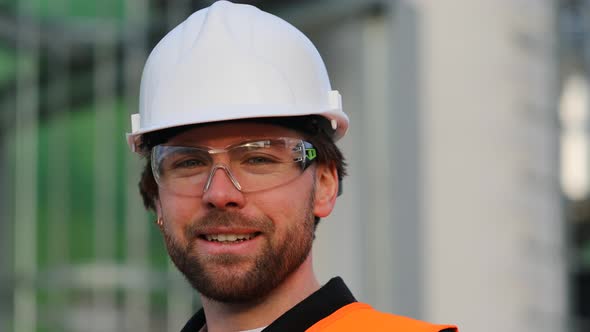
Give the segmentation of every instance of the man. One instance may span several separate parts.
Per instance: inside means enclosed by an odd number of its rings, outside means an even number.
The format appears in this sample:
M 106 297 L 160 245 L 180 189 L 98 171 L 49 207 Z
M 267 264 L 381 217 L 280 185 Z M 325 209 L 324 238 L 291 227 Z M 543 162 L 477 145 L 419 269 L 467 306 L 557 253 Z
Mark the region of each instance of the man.
M 349 118 L 342 111 L 339 92 L 331 90 L 325 67 L 316 49 L 302 33 L 281 19 L 250 6 L 218 1 L 208 8 L 197 12 L 173 30 L 155 47 L 146 64 L 141 84 L 140 113 L 132 116 L 132 133 L 128 134 L 128 141 L 133 150 L 145 156 L 148 161 L 139 186 L 146 207 L 154 210 L 171 259 L 201 296 L 203 308 L 186 323 L 183 331 L 455 331 L 453 326 L 434 325 L 376 311 L 366 304 L 358 303 L 340 278 L 335 278 L 322 287 L 313 272 L 311 251 L 315 230 L 320 218 L 328 216 L 333 209 L 345 171 L 345 164 L 341 153 L 334 143 L 346 133 Z

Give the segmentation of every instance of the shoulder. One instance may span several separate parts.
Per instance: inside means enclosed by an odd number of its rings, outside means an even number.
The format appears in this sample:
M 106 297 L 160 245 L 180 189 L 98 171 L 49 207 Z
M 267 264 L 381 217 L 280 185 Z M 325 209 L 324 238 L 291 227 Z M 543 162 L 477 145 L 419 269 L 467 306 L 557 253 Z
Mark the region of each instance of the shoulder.
M 405 317 L 382 312 L 376 310 L 366 303 L 354 302 L 341 308 L 329 316 L 320 321 L 307 330 L 308 332 L 359 331 L 363 330 L 370 331 L 386 331 L 401 330 L 410 332 L 458 332 L 457 327 L 450 325 L 438 325 Z

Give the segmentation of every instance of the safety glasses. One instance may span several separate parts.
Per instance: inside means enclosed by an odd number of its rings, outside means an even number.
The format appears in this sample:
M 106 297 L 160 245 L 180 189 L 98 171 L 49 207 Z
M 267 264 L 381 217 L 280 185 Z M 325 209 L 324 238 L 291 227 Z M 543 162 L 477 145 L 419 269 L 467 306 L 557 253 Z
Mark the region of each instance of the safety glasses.
M 245 193 L 265 190 L 280 186 L 289 182 L 300 176 L 303 172 L 317 156 L 316 149 L 309 143 L 300 139 L 284 137 L 241 142 L 221 149 L 201 146 L 175 146 L 163 144 L 152 148 L 151 165 L 155 180 L 161 188 L 180 195 L 195 196 L 200 196 L 209 189 L 214 176 L 218 170 L 223 170 L 236 188 L 240 191 Z

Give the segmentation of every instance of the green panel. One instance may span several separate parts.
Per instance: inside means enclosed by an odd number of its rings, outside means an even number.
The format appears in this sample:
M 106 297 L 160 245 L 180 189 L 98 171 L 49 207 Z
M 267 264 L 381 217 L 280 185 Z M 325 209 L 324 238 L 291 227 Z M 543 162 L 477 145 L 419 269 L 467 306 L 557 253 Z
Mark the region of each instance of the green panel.
M 68 178 L 66 190 L 70 211 L 63 213 L 66 217 L 64 234 L 68 234 L 68 255 L 66 263 L 72 267 L 78 264 L 91 263 L 95 261 L 94 245 L 95 191 L 95 166 L 96 112 L 116 112 L 115 122 L 104 135 L 114 135 L 118 138 L 112 150 L 116 158 L 116 167 L 113 175 L 116 179 L 112 198 L 115 202 L 116 232 L 113 236 L 117 261 L 122 262 L 126 259 L 126 239 L 125 235 L 127 191 L 126 186 L 128 182 L 125 163 L 131 153 L 126 144 L 124 134 L 129 128 L 129 114 L 121 100 L 103 104 L 108 108 L 96 110 L 92 104 L 81 109 L 55 115 L 46 121 L 40 122 L 37 133 L 38 141 L 38 186 L 37 190 L 38 206 L 38 240 L 37 240 L 40 289 L 36 292 L 37 308 L 40 313 L 37 332 L 64 331 L 62 313 L 80 303 L 85 303 L 93 296 L 89 289 L 57 289 L 52 284 L 44 283 L 44 273 L 58 267 L 68 267 L 59 262 L 52 261 L 51 253 L 48 253 L 50 231 L 56 225 L 51 225 L 50 199 L 57 191 L 50 187 L 50 179 L 56 172 L 50 169 L 51 149 L 62 148 L 67 150 L 68 161 L 63 163 L 67 168 L 65 173 Z M 160 233 L 153 223 L 154 215 L 144 222 L 150 223 L 149 240 L 149 266 L 155 270 L 166 271 L 168 263 L 168 258 Z M 165 290 L 146 290 L 149 294 L 150 309 L 155 317 L 166 312 L 167 295 Z M 123 301 L 124 289 L 114 289 L 119 305 Z M 14 135 L 6 135 L 6 139 L 2 143 L 9 147 L 13 146 Z M 10 331 L 10 322 L 1 322 L 0 329 Z M 8 149 L 5 153 L 14 154 L 14 149 Z M 137 175 L 142 170 L 138 168 Z
M 4 48 L 0 48 L 0 84 L 6 81 L 15 79 L 16 75 L 16 56 L 14 50 Z
M 38 236 L 37 244 L 38 252 L 37 257 L 39 266 L 43 267 L 47 265 L 48 257 L 48 253 L 46 249 L 48 246 L 48 239 L 46 235 L 49 233 L 49 225 L 48 221 L 49 217 L 47 197 L 48 195 L 48 180 L 50 175 L 47 167 L 48 161 L 48 151 L 49 143 L 47 138 L 48 136 L 48 128 L 45 126 L 40 126 L 38 130 L 38 164 L 37 169 L 38 181 L 37 200 L 38 204 L 37 209 L 38 217 L 38 228 L 37 226 Z
M 48 257 L 48 231 L 53 225 L 49 225 L 49 197 L 53 194 L 48 179 L 52 176 L 48 161 L 51 145 L 54 149 L 58 140 L 66 143 L 61 148 L 66 149 L 68 157 L 67 170 L 67 190 L 70 210 L 66 215 L 70 217 L 65 223 L 68 229 L 63 231 L 68 235 L 68 265 L 73 265 L 95 262 L 94 241 L 95 195 L 95 152 L 96 112 L 114 112 L 113 108 L 96 110 L 92 104 L 81 109 L 60 114 L 41 124 L 39 131 L 39 230 L 38 249 L 40 271 L 47 271 L 55 267 Z M 62 316 L 57 314 L 74 306 L 79 301 L 84 303 L 93 296 L 88 289 L 74 289 L 64 292 L 56 289 L 42 290 L 38 290 L 38 311 L 45 313 L 57 313 L 44 316 Z M 125 229 L 125 175 L 121 157 L 117 157 L 117 173 L 112 175 L 117 178 L 117 187 L 112 190 L 116 192 L 112 199 L 122 203 L 117 208 L 117 230 L 113 235 L 117 249 L 117 258 L 123 258 L 124 239 L 121 235 Z M 119 103 L 114 105 L 119 116 L 112 127 L 112 131 L 104 135 L 115 135 L 119 132 L 121 138 L 113 148 L 114 153 L 122 156 L 125 144 L 123 132 L 120 132 L 120 120 L 126 112 Z M 45 331 L 50 332 L 64 330 L 60 320 L 44 320 L 41 316 L 37 332 Z M 121 294 L 121 289 L 116 294 Z
M 3 82 L 14 80 L 16 77 L 17 67 L 17 55 L 15 49 L 4 48 L 0 47 L 0 84 L 5 83 Z M 21 69 L 21 73 L 24 75 L 28 75 L 33 68 L 34 63 L 35 59 L 27 54 L 19 54 L 18 58 Z
M 48 180 L 52 175 L 48 167 L 48 155 L 52 137 L 61 132 L 67 137 L 61 141 L 70 142 L 64 147 L 70 159 L 68 166 L 68 198 L 71 209 L 67 214 L 71 218 L 67 222 L 69 226 L 65 233 L 69 234 L 69 259 L 72 264 L 93 262 L 94 256 L 94 219 L 95 153 L 94 149 L 95 131 L 95 111 L 91 105 L 63 116 L 56 116 L 41 125 L 39 129 L 39 176 L 38 180 L 39 224 L 39 266 L 49 266 L 47 248 L 48 248 L 49 214 L 48 199 L 53 192 L 48 186 Z M 120 138 L 112 150 L 116 157 L 115 179 L 116 186 L 113 196 L 117 228 L 114 238 L 116 261 L 125 262 L 126 234 L 125 219 L 126 215 L 127 183 L 125 161 L 131 153 L 126 143 L 124 134 L 129 128 L 129 116 L 123 104 L 118 101 L 111 104 L 117 114 L 116 121 L 106 135 L 115 135 Z M 159 269 L 165 270 L 169 260 L 159 230 L 155 227 L 149 227 L 149 255 L 151 264 Z M 151 224 L 155 217 L 152 213 L 145 222 Z M 113 111 L 111 108 L 99 111 Z M 136 199 L 140 199 L 138 190 Z M 137 175 L 142 171 L 138 168 Z
M 94 197 L 95 165 L 94 161 L 95 119 L 95 113 L 92 106 L 88 106 L 83 109 L 74 111 L 64 116 L 56 116 L 40 126 L 39 135 L 39 237 L 39 262 L 41 266 L 48 264 L 46 251 L 47 245 L 47 240 L 45 236 L 49 227 L 48 222 L 48 199 L 52 192 L 48 185 L 47 179 L 52 176 L 48 167 L 48 154 L 51 137 L 55 137 L 56 132 L 62 132 L 66 137 L 60 141 L 70 142 L 64 147 L 70 159 L 67 171 L 69 188 L 67 188 L 69 204 L 71 208 L 67 215 L 71 218 L 67 222 L 69 226 L 66 232 L 69 236 L 69 257 L 71 264 L 92 262 L 94 258 Z M 125 145 L 123 132 L 121 129 L 117 146 L 113 147 L 113 152 L 117 154 L 117 173 L 112 175 L 117 178 L 118 187 L 114 189 L 117 211 L 117 234 L 115 234 L 118 258 L 124 258 L 124 238 L 120 234 L 124 234 L 125 198 L 125 175 L 122 155 Z M 113 132 L 105 135 L 112 135 L 120 131 L 120 123 L 113 125 Z M 118 103 L 116 112 L 120 114 L 126 114 L 125 110 Z M 49 132 L 55 133 L 50 137 Z
M 71 209 L 70 230 L 69 228 L 70 258 L 74 263 L 92 262 L 94 254 L 94 237 L 93 233 L 94 225 L 94 168 L 93 161 L 94 155 L 93 150 L 94 134 L 94 113 L 86 110 L 74 112 L 68 117 L 69 123 L 66 134 L 71 142 L 67 153 L 72 157 L 69 169 L 70 179 L 69 198 Z
M 4 1 L 16 11 L 20 9 L 34 16 L 49 18 L 108 18 L 122 20 L 125 16 L 125 0 L 108 0 L 92 1 L 70 0 L 19 0 L 20 4 L 16 1 Z

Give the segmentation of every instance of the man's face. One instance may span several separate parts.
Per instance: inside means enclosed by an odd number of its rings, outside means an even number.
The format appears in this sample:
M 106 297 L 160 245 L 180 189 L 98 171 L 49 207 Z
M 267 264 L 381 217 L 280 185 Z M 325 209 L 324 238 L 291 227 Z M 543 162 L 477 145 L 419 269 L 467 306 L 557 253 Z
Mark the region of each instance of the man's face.
M 162 228 L 167 248 L 172 260 L 193 286 L 204 296 L 221 302 L 243 302 L 263 297 L 280 284 L 308 258 L 312 245 L 314 230 L 314 215 L 326 217 L 325 194 L 316 202 L 316 189 L 325 192 L 326 177 L 336 177 L 335 172 L 330 170 L 320 173 L 326 167 L 312 165 L 298 177 L 284 185 L 261 191 L 244 193 L 236 189 L 223 169 L 217 170 L 207 191 L 200 197 L 178 195 L 166 189 L 159 188 L 158 214 L 163 220 Z M 250 123 L 222 123 L 197 128 L 184 132 L 168 141 L 167 145 L 192 146 L 203 146 L 221 148 L 245 141 L 261 138 L 286 137 L 301 138 L 296 132 L 275 125 Z M 215 162 L 227 163 L 227 156 L 220 155 Z M 328 210 L 332 209 L 334 203 L 332 198 Z

